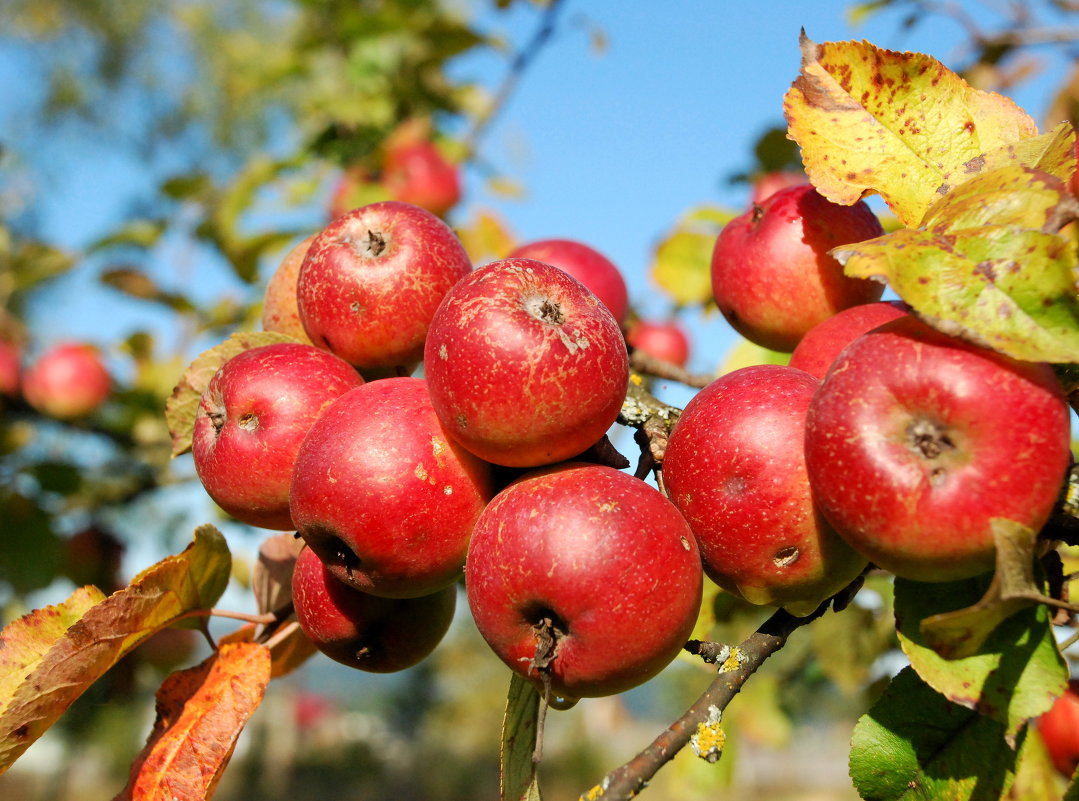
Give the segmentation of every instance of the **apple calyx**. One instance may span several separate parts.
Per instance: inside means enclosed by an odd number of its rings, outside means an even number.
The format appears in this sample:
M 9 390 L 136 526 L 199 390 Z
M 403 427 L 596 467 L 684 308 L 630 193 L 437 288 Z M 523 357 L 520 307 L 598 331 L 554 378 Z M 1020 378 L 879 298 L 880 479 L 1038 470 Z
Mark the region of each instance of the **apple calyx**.
M 566 320 L 566 316 L 558 302 L 548 297 L 535 296 L 526 299 L 524 305 L 527 312 L 538 320 L 553 326 L 562 326 Z
M 947 471 L 941 460 L 948 458 L 947 454 L 956 450 L 956 445 L 950 436 L 947 428 L 931 420 L 924 418 L 918 418 L 909 426 L 908 433 L 911 445 L 915 453 L 925 460 L 929 469 L 929 480 L 932 485 L 936 485 L 940 483 Z
M 386 250 L 389 244 L 385 235 L 382 233 L 373 229 L 368 229 L 366 241 L 363 244 L 361 254 L 368 258 L 377 258 Z

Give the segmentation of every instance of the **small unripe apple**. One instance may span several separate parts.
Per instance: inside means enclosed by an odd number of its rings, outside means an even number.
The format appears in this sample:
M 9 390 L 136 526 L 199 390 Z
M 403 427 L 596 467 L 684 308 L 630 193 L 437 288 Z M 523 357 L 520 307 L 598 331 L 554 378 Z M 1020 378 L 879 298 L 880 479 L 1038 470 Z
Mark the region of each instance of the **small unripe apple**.
M 297 292 L 297 280 L 303 260 L 316 235 L 313 234 L 300 242 L 292 248 L 272 275 L 265 289 L 262 316 L 262 330 L 286 334 L 306 344 L 312 344 L 306 333 L 299 315 Z
M 333 576 L 311 548 L 303 548 L 298 555 L 292 579 L 292 596 L 297 619 L 303 631 L 321 652 L 338 662 L 368 672 L 385 673 L 399 671 L 415 665 L 431 653 L 448 631 L 456 606 L 457 590 L 453 584 L 424 597 L 391 599 L 370 595 L 343 583 Z
M 331 222 L 312 242 L 303 261 L 297 281 L 298 309 L 305 331 L 314 344 L 335 353 L 361 370 L 413 364 L 421 360 L 430 320 L 446 292 L 472 269 L 466 250 L 451 229 L 433 213 L 414 205 L 387 200 L 355 209 Z
M 844 542 L 824 519 L 814 504 L 806 469 L 803 447 L 806 411 L 820 381 L 800 369 L 778 365 L 756 365 L 733 371 L 710 383 L 691 399 L 672 430 L 663 464 L 663 476 L 672 501 L 684 515 L 697 538 L 706 574 L 724 589 L 752 603 L 783 606 L 798 616 L 811 613 L 821 602 L 853 581 L 866 566 L 866 559 Z
M 296 343 L 277 343 L 249 349 L 228 360 L 212 377 L 200 401 L 196 414 L 192 446 L 195 469 L 209 496 L 230 515 L 253 526 L 283 530 L 294 529 L 289 510 L 289 490 L 293 467 L 302 439 L 328 404 L 346 391 L 362 384 L 364 379 L 347 362 L 317 347 Z
M 512 467 L 526 467 L 557 462 L 578 455 L 603 437 L 620 412 L 628 382 L 628 352 L 620 327 L 606 306 L 583 284 L 555 266 L 530 259 L 517 258 L 493 262 L 465 277 L 450 291 L 436 313 L 425 345 L 425 372 L 434 408 L 450 435 L 471 452 L 492 463 Z
M 844 348 L 859 336 L 885 323 L 908 314 L 911 307 L 900 301 L 881 301 L 872 303 L 862 304 L 845 309 L 815 326 L 806 333 L 792 353 L 788 365 L 807 371 L 818 378 L 823 379 L 827 371 Z
M 43 354 L 23 374 L 22 389 L 26 401 L 42 414 L 62 420 L 85 416 L 96 410 L 110 394 L 111 378 L 97 349 L 87 344 L 69 343 L 56 346 Z
M 393 199 L 424 208 L 437 215 L 444 216 L 461 198 L 461 189 L 457 166 L 449 161 L 431 141 L 414 141 L 388 148 L 383 166 L 382 184 Z
M 578 241 L 554 238 L 534 241 L 518 246 L 506 258 L 527 258 L 545 262 L 565 271 L 582 283 L 602 301 L 621 325 L 628 311 L 628 290 L 622 273 L 612 261 L 593 247 Z
M 680 325 L 675 320 L 661 321 L 638 320 L 631 324 L 626 334 L 626 339 L 631 346 L 656 358 L 684 367 L 689 357 L 690 346 L 688 337 Z
M 875 564 L 901 577 L 924 582 L 962 579 L 992 570 L 996 561 L 992 521 L 1000 517 L 1038 531 L 1053 509 L 1071 459 L 1069 408 L 1052 368 L 1048 364 L 1020 361 L 939 332 L 909 314 L 869 331 L 850 344 L 831 367 L 807 411 L 805 446 L 807 470 L 819 506 L 840 535 Z
M 385 597 L 415 597 L 439 590 L 459 579 L 473 525 L 493 492 L 489 466 L 450 439 L 435 414 L 423 379 L 402 377 L 371 382 L 345 394 L 329 406 L 307 434 L 296 459 L 291 488 L 291 515 L 301 535 L 338 579 L 358 589 Z
M 470 543 L 465 573 L 467 598 L 478 630 L 499 657 L 517 673 L 543 687 L 543 674 L 549 677 L 551 693 L 566 699 L 616 694 L 650 679 L 671 662 L 691 633 L 699 611 L 702 589 L 700 558 L 691 530 L 673 505 L 654 488 L 626 473 L 600 465 L 571 463 L 528 473 L 499 493 L 480 517 Z
M 884 232 L 879 220 L 862 200 L 849 207 L 831 203 L 807 183 L 778 191 L 726 225 L 717 237 L 711 261 L 712 290 L 717 306 L 734 329 L 752 342 L 777 351 L 791 352 L 808 330 L 844 308 L 879 300 L 884 290 L 883 283 L 844 276 L 842 265 L 828 253 L 832 248 L 881 236 Z

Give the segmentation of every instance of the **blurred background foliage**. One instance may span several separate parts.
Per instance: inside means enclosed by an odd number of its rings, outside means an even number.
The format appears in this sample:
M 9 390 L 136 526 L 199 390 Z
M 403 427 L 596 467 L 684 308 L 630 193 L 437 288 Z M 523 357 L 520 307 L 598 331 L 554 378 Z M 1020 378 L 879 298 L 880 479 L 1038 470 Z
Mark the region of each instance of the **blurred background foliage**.
M 104 293 L 148 308 L 146 326 L 102 346 L 113 378 L 105 404 L 78 419 L 51 419 L 14 392 L 0 398 L 0 614 L 4 623 L 87 582 L 115 591 L 139 569 L 187 544 L 192 528 L 214 512 L 198 486 L 188 459 L 170 460 L 163 405 L 189 359 L 236 329 L 257 327 L 263 285 L 291 242 L 326 223 L 327 194 L 346 172 L 360 176 L 357 198 L 377 199 L 387 143 L 403 130 L 420 131 L 452 162 L 468 166 L 509 199 L 520 190 L 484 158 L 483 133 L 552 31 L 562 22 L 560 0 L 501 0 L 466 4 L 419 0 L 6 0 L 0 4 L 0 53 L 19 65 L 19 100 L 0 115 L 0 340 L 16 345 L 26 364 L 42 336 L 55 278 L 77 270 L 93 275 Z M 318 658 L 273 687 L 244 737 L 217 796 L 222 799 L 482 799 L 498 797 L 498 738 L 508 674 L 483 645 L 465 614 L 430 660 L 393 677 L 360 675 Z M 851 610 L 815 621 L 750 682 L 724 721 L 729 747 L 716 767 L 682 753 L 650 790 L 656 798 L 798 799 L 854 798 L 843 769 L 851 722 L 897 665 L 888 583 L 874 578 Z M 169 630 L 154 638 L 106 676 L 0 782 L 0 796 L 15 801 L 111 798 L 150 728 L 153 691 L 168 670 L 195 663 L 207 649 L 190 631 Z M 705 665 L 685 657 L 648 686 L 616 698 L 590 700 L 550 717 L 542 777 L 550 797 L 575 797 L 608 769 L 631 756 L 696 698 L 710 677 Z M 1079 28 L 1041 23 L 1045 9 L 1079 23 L 1079 5 L 1062 0 L 1010 4 L 994 29 L 982 29 L 966 3 L 879 0 L 850 5 L 851 19 L 897 9 L 912 30 L 946 16 L 968 31 L 961 72 L 976 86 L 1007 91 L 1032 76 L 1046 47 L 1079 56 Z M 108 232 L 78 249 L 45 236 L 41 216 L 59 171 L 56 149 L 89 139 L 140 165 Z M 709 292 L 701 277 L 717 230 L 736 211 L 705 204 L 674 220 L 656 250 L 652 271 L 678 308 L 705 307 Z M 514 240 L 496 214 L 481 208 L 446 212 L 477 262 L 505 254 Z M 697 635 L 737 643 L 765 616 L 710 588 Z M 744 182 L 800 166 L 791 144 L 779 129 L 766 131 L 738 175 L 716 177 Z M 263 533 L 219 518 L 237 557 L 235 581 L 226 601 L 245 609 L 249 558 Z M 500 78 L 482 85 L 454 76 L 454 59 L 486 50 L 503 66 Z M 1049 119 L 1079 117 L 1079 72 L 1061 75 Z M 529 33 L 515 40 L 497 26 L 500 12 L 530 15 Z

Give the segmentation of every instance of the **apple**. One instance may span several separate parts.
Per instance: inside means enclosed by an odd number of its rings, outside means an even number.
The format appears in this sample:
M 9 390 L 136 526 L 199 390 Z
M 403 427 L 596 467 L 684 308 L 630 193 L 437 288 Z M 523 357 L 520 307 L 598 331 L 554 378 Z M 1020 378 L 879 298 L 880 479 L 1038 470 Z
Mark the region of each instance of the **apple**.
M 316 235 L 312 234 L 294 246 L 288 253 L 272 275 L 265 289 L 262 316 L 262 330 L 285 334 L 305 344 L 312 344 L 306 333 L 299 315 L 297 292 L 297 284 L 300 267 L 307 252 Z
M 1057 698 L 1052 707 L 1039 718 L 1036 724 L 1054 766 L 1064 777 L 1071 778 L 1079 765 L 1079 680 L 1071 679 L 1063 695 Z
M 798 368 L 769 364 L 742 368 L 714 380 L 691 399 L 673 427 L 663 463 L 663 477 L 670 498 L 688 522 L 697 539 L 705 573 L 722 588 L 753 604 L 783 606 L 796 615 L 806 615 L 857 577 L 868 561 L 840 539 L 815 506 L 808 481 L 803 449 L 806 412 L 820 381 Z
M 530 259 L 516 258 L 493 262 L 467 276 L 448 293 L 433 318 L 425 349 L 425 372 L 435 412 L 453 438 L 482 459 L 507 467 L 528 467 L 557 462 L 581 453 L 604 436 L 619 414 L 628 383 L 628 352 L 620 327 L 606 306 L 578 280 L 554 266 Z
M 626 334 L 626 339 L 631 346 L 656 358 L 684 367 L 689 357 L 689 339 L 680 325 L 675 320 L 653 321 L 638 319 L 631 324 Z
M 96 347 L 80 343 L 63 343 L 50 349 L 39 357 L 24 373 L 22 383 L 23 398 L 36 410 L 48 416 L 63 420 L 78 418 L 88 415 L 97 409 L 110 394 L 111 378 Z
M 763 173 L 752 182 L 751 203 L 759 204 L 779 190 L 808 183 L 808 179 L 804 172 L 791 170 L 779 170 Z
M 529 258 L 548 263 L 565 271 L 589 288 L 609 309 L 620 325 L 624 322 L 628 309 L 628 292 L 624 278 L 617 266 L 595 248 L 578 241 L 566 239 L 545 239 L 527 243 L 516 248 L 509 254 L 507 258 Z
M 901 301 L 881 301 L 854 306 L 843 310 L 816 325 L 805 334 L 792 353 L 788 365 L 806 371 L 819 378 L 823 379 L 827 371 L 843 349 L 859 336 L 880 325 L 908 314 L 911 308 Z
M 315 345 L 332 351 L 361 370 L 411 364 L 422 359 L 424 341 L 432 316 L 446 292 L 472 269 L 470 259 L 453 231 L 439 217 L 417 206 L 392 200 L 356 208 L 325 227 L 310 245 L 299 272 L 297 287 L 299 315 L 308 336 Z
M 566 700 L 615 694 L 640 684 L 657 674 L 676 656 L 693 630 L 702 598 L 702 573 L 697 545 L 686 521 L 661 493 L 631 475 L 599 464 L 568 463 L 527 473 L 498 494 L 480 516 L 470 543 L 465 573 L 467 598 L 477 629 L 494 651 L 512 670 L 543 688 L 544 673 L 549 677 L 551 693 Z
M 357 163 L 345 168 L 335 183 L 327 209 L 329 220 L 332 221 L 358 207 L 372 203 L 391 199 L 379 183 L 377 178 L 365 164 Z
M 365 593 L 339 581 L 326 567 L 311 548 L 303 548 L 298 555 L 292 579 L 293 602 L 297 620 L 302 630 L 321 652 L 338 662 L 367 672 L 386 673 L 398 671 L 415 665 L 431 653 L 448 631 L 456 605 L 457 589 L 452 584 L 430 595 L 413 598 L 383 598 Z
M 383 166 L 382 185 L 393 199 L 421 207 L 442 217 L 461 199 L 461 189 L 457 166 L 450 162 L 431 141 L 413 141 L 388 148 Z
M 18 344 L 8 340 L 0 339 L 0 395 L 15 397 L 19 394 L 20 390 L 22 368 L 21 363 L 22 350 Z
M 878 566 L 908 579 L 931 582 L 967 578 L 993 569 L 995 552 L 991 521 L 1001 517 L 1039 531 L 1053 508 L 1070 462 L 1070 419 L 1064 393 L 1049 364 L 1023 362 L 939 332 L 909 314 L 863 334 L 843 351 L 818 389 L 807 413 L 805 447 L 807 470 L 819 506 L 840 535 Z
M 435 592 L 459 579 L 473 525 L 493 492 L 490 466 L 461 448 L 447 435 L 435 414 L 423 379 L 399 377 L 369 383 L 342 395 L 328 407 L 308 433 L 297 455 L 291 486 L 291 512 L 298 531 L 337 579 L 363 591 L 386 597 L 415 597 Z
M 771 349 L 790 353 L 809 329 L 846 307 L 880 300 L 884 287 L 883 283 L 844 276 L 841 264 L 828 254 L 832 248 L 881 236 L 884 232 L 876 216 L 862 200 L 849 207 L 831 203 L 808 184 L 783 188 L 725 225 L 717 238 L 711 260 L 712 289 L 717 306 L 734 329 L 750 341 Z
M 195 418 L 192 448 L 196 472 L 208 494 L 223 510 L 244 523 L 268 529 L 290 530 L 294 528 L 289 510 L 289 490 L 293 467 L 302 439 L 327 405 L 346 391 L 364 383 L 360 375 L 344 360 L 316 347 L 299 343 L 277 343 L 248 349 L 224 363 L 212 377 L 201 398 Z

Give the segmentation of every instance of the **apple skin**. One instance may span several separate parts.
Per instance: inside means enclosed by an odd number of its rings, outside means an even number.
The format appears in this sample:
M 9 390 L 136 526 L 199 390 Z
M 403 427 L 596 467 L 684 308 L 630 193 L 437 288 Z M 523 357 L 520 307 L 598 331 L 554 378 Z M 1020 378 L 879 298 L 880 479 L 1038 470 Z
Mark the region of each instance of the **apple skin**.
M 453 231 L 440 218 L 418 206 L 387 200 L 355 209 L 331 222 L 311 244 L 301 266 L 297 282 L 298 309 L 304 329 L 314 345 L 330 350 L 361 370 L 412 364 L 422 359 L 424 341 L 430 320 L 446 292 L 472 269 L 470 259 Z
M 993 570 L 995 551 L 990 520 L 1003 517 L 1039 531 L 1052 510 L 1070 462 L 1068 407 L 1061 387 L 1049 365 L 1017 360 L 946 335 L 909 314 L 865 333 L 843 351 L 820 386 L 807 413 L 805 446 L 807 470 L 819 506 L 841 536 L 878 566 L 904 578 L 929 582 L 962 579 Z
M 910 313 L 910 307 L 901 301 L 881 301 L 850 307 L 821 322 L 808 331 L 795 348 L 790 357 L 789 365 L 806 371 L 822 380 L 827 371 L 844 348 L 858 337 L 872 329 Z
M 628 474 L 599 464 L 568 463 L 528 473 L 499 493 L 480 517 L 470 543 L 465 573 L 467 598 L 478 630 L 499 657 L 517 673 L 543 687 L 541 676 L 531 663 L 537 652 L 537 623 L 548 616 L 560 630 L 549 672 L 552 693 L 566 699 L 609 695 L 629 689 L 656 675 L 676 656 L 692 632 L 701 604 L 702 576 L 699 553 L 690 528 L 672 504 L 655 489 Z
M 868 562 L 837 535 L 815 507 L 807 475 L 803 450 L 806 411 L 820 381 L 802 370 L 781 365 L 757 365 L 736 370 L 711 382 L 689 401 L 672 430 L 663 464 L 663 477 L 671 500 L 690 524 L 700 547 L 705 572 L 717 585 L 753 604 L 783 606 L 796 615 L 806 615 L 857 577 Z
M 21 365 L 22 351 L 19 345 L 11 341 L 0 339 L 0 395 L 5 395 L 9 397 L 17 397 L 20 391 L 22 370 Z
M 596 249 L 579 241 L 555 238 L 533 241 L 517 247 L 506 258 L 529 258 L 548 263 L 568 273 L 586 286 L 605 304 L 620 325 L 624 322 L 628 309 L 628 291 L 623 275 L 616 265 Z
M 689 358 L 690 344 L 686 333 L 678 323 L 672 320 L 664 321 L 652 321 L 639 319 L 631 324 L 626 334 L 627 342 L 633 347 L 659 359 L 684 367 Z
M 491 467 L 453 442 L 436 417 L 423 379 L 399 377 L 373 381 L 343 395 L 328 408 L 308 433 L 296 459 L 291 488 L 291 515 L 302 537 L 339 580 L 365 592 L 386 597 L 416 597 L 437 591 L 460 578 L 473 525 L 493 492 Z
M 879 300 L 885 287 L 881 282 L 845 277 L 841 264 L 827 253 L 832 248 L 881 236 L 884 232 L 877 218 L 862 200 L 849 207 L 829 202 L 808 183 L 780 190 L 725 225 L 715 243 L 710 266 L 714 299 L 730 325 L 748 340 L 773 350 L 791 352 L 808 330 L 844 308 Z
M 1054 766 L 1060 774 L 1070 779 L 1079 765 L 1079 680 L 1071 679 L 1063 695 L 1057 698 L 1052 707 L 1039 718 L 1036 724 Z
M 25 400 L 35 409 L 45 415 L 62 420 L 80 418 L 93 412 L 109 397 L 111 378 L 96 348 L 88 344 L 74 343 L 63 343 L 52 348 L 39 357 L 23 374 L 22 389 Z
M 328 570 L 311 548 L 303 548 L 298 555 L 292 578 L 293 605 L 300 627 L 322 653 L 338 662 L 360 670 L 378 673 L 396 672 L 415 665 L 431 653 L 447 633 L 455 611 L 457 595 L 456 587 L 451 585 L 424 597 L 398 599 L 382 598 L 365 593 L 341 582 Z
M 581 283 L 557 267 L 530 259 L 517 258 L 492 262 L 458 283 L 446 296 L 433 319 L 425 348 L 425 373 L 435 412 L 453 438 L 483 460 L 509 467 L 529 467 L 558 462 L 579 454 L 603 437 L 619 414 L 628 384 L 628 353 L 621 329 L 605 305 Z
M 443 156 L 437 147 L 430 141 L 415 141 L 388 148 L 383 166 L 382 185 L 394 199 L 421 207 L 439 216 L 443 216 L 460 201 L 461 189 L 458 168 Z
M 299 313 L 297 294 L 297 284 L 300 268 L 307 251 L 317 235 L 313 234 L 297 244 L 290 250 L 272 275 L 265 288 L 262 316 L 262 330 L 285 334 L 305 344 L 313 344 L 305 331 Z
M 249 349 L 226 361 L 207 384 L 196 413 L 192 447 L 195 469 L 208 494 L 222 509 L 240 521 L 259 527 L 280 530 L 295 529 L 289 511 L 289 491 L 293 467 L 302 439 L 324 409 L 341 394 L 364 383 L 362 377 L 347 362 L 319 348 L 299 343 L 277 343 Z

